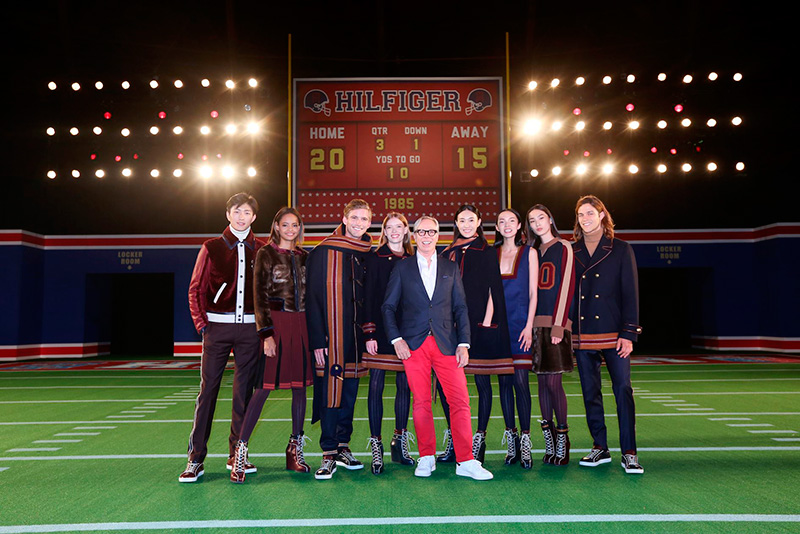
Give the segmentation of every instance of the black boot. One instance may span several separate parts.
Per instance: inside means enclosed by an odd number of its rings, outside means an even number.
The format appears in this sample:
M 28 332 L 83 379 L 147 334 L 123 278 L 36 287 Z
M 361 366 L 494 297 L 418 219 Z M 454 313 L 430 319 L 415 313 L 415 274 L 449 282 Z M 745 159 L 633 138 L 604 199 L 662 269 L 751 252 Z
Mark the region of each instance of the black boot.
M 443 463 L 451 463 L 455 462 L 455 454 L 454 450 L 451 430 L 449 429 L 445 430 L 444 437 L 445 449 L 443 453 L 437 457 L 436 461 Z
M 555 446 L 552 426 L 552 422 L 543 420 L 541 422 L 541 426 L 545 444 L 545 453 L 542 460 L 544 464 L 552 464 L 555 456 Z
M 520 437 L 516 428 L 506 428 L 503 437 L 502 443 L 507 444 L 507 454 L 505 458 L 505 465 L 510 465 L 515 463 L 519 460 L 520 442 Z
M 530 436 L 530 432 L 523 432 L 520 437 L 520 464 L 522 468 L 527 469 L 531 469 L 532 465 L 532 460 L 531 456 L 532 450 L 532 445 Z
M 485 454 L 486 446 L 486 431 L 478 431 L 474 434 L 473 439 L 472 450 L 474 458 L 482 464 L 484 463 Z
M 556 427 L 555 446 L 555 454 L 552 463 L 554 465 L 567 465 L 569 462 L 570 442 L 568 436 L 568 425 L 559 425 Z
M 412 435 L 405 429 L 395 431 L 390 445 L 392 462 L 404 465 L 414 465 L 415 461 L 411 458 L 409 450 L 409 441 L 414 439 Z
M 380 436 L 373 436 L 369 438 L 369 445 L 372 457 L 371 462 L 371 472 L 376 475 L 381 474 L 384 470 L 384 465 L 383 461 L 384 449 Z

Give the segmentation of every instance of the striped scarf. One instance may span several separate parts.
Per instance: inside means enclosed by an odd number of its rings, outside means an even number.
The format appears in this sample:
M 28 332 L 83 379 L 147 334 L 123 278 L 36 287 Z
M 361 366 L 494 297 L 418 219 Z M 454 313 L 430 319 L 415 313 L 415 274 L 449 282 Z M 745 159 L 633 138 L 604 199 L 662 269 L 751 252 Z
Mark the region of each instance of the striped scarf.
M 345 328 L 353 328 L 355 318 L 346 318 L 344 312 L 344 298 L 353 299 L 353 287 L 344 287 L 343 280 L 350 278 L 343 275 L 348 267 L 345 263 L 344 253 L 365 254 L 371 251 L 372 237 L 365 233 L 360 240 L 346 236 L 342 224 L 333 233 L 322 241 L 317 247 L 326 247 L 326 302 L 328 341 L 328 392 L 327 407 L 340 407 L 343 382 L 338 378 L 347 378 L 344 348 Z M 355 377 L 358 369 L 353 369 L 351 374 Z

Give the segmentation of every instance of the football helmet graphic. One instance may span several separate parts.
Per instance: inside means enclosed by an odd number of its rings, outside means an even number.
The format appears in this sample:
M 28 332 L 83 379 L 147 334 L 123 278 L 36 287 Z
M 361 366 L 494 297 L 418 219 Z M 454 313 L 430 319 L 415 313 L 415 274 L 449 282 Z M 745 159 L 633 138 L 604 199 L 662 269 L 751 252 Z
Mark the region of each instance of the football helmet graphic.
M 331 111 L 327 106 L 329 99 L 327 95 L 323 90 L 313 89 L 306 93 L 304 100 L 304 107 L 309 109 L 316 113 L 324 113 L 325 116 L 331 116 Z
M 473 89 L 466 98 L 469 105 L 466 109 L 466 115 L 468 116 L 475 112 L 480 112 L 492 105 L 492 98 L 490 93 L 484 89 Z

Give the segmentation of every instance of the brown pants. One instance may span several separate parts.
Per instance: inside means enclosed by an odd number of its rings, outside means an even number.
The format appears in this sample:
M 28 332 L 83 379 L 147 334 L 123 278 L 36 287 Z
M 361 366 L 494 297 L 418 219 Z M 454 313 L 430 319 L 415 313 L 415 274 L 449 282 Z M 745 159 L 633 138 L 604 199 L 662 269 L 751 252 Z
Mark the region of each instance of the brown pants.
M 261 343 L 254 324 L 239 324 L 209 323 L 203 335 L 203 351 L 201 359 L 201 378 L 200 391 L 196 400 L 193 425 L 189 440 L 188 453 L 190 461 L 203 462 L 207 453 L 207 442 L 210 435 L 213 418 L 221 381 L 231 349 L 234 353 L 234 370 L 232 404 L 232 415 L 229 442 L 229 457 L 234 454 L 235 447 L 240 435 L 247 403 L 252 395 L 256 368 L 261 349 Z

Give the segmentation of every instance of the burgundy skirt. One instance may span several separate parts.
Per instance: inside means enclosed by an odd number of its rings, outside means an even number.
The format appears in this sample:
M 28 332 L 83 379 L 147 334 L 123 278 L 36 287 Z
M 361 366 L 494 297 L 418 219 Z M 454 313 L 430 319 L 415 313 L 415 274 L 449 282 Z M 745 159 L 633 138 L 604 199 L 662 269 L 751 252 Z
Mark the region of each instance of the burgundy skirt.
M 274 338 L 277 348 L 275 357 L 268 357 L 262 352 L 260 361 L 263 371 L 255 376 L 263 375 L 263 382 L 262 387 L 267 390 L 301 388 L 313 385 L 314 374 L 312 363 L 312 355 L 309 348 L 306 319 L 304 312 L 271 311 L 274 328 Z
M 551 328 L 547 327 L 535 327 L 535 338 L 533 356 L 533 371 L 538 374 L 553 374 L 573 371 L 573 356 L 571 336 L 571 332 L 565 330 L 564 335 L 560 343 L 553 345 L 551 341 Z

